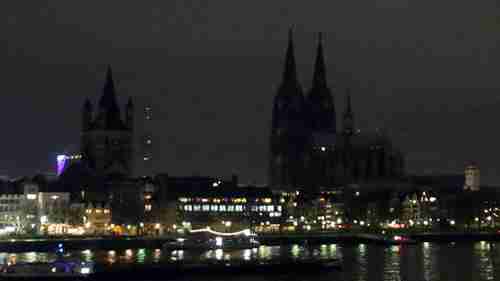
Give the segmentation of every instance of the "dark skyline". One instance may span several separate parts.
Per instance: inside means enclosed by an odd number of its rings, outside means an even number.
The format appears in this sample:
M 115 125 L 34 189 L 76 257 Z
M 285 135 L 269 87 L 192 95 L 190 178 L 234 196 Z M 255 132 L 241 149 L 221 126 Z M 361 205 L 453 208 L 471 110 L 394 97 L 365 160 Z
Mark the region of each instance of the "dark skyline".
M 466 161 L 472 160 L 480 165 L 483 182 L 500 183 L 496 152 L 500 134 L 492 125 L 498 115 L 500 83 L 497 69 L 500 53 L 496 48 L 500 29 L 492 12 L 497 9 L 495 1 L 472 3 L 465 1 L 406 1 L 378 0 L 329 3 L 315 6 L 298 1 L 207 2 L 197 1 L 173 1 L 158 3 L 125 3 L 118 1 L 90 1 L 78 3 L 51 1 L 49 6 L 44 3 L 2 3 L 0 9 L 3 18 L 0 68 L 3 78 L 0 84 L 4 135 L 1 148 L 0 172 L 11 176 L 31 175 L 37 171 L 54 170 L 55 155 L 69 147 L 79 145 L 81 107 L 86 96 L 95 103 L 99 97 L 107 64 L 112 64 L 121 104 L 130 96 L 153 100 L 156 144 L 156 171 L 177 175 L 199 174 L 229 176 L 232 171 L 238 172 L 242 181 L 266 182 L 267 158 L 272 102 L 281 78 L 288 26 L 295 24 L 295 48 L 299 78 L 305 91 L 309 89 L 312 77 L 317 32 L 323 32 L 328 83 L 333 88 L 338 117 L 344 108 L 344 89 L 350 86 L 357 125 L 362 129 L 385 127 L 406 154 L 408 172 L 462 172 Z

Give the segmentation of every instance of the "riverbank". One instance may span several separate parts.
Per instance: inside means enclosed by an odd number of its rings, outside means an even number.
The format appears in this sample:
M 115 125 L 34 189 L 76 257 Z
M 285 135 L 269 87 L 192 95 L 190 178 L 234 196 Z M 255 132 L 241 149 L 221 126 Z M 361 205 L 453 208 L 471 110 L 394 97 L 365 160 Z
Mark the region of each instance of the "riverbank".
M 259 239 L 263 245 L 269 245 L 310 244 L 379 244 L 388 245 L 412 243 L 431 242 L 443 243 L 454 242 L 495 241 L 500 241 L 500 234 L 494 233 L 461 233 L 442 232 L 438 233 L 426 233 L 403 235 L 408 241 L 400 240 L 391 235 L 372 234 L 364 233 L 312 233 L 278 234 L 260 234 Z M 175 240 L 173 236 L 150 237 L 111 237 L 69 237 L 63 238 L 59 237 L 22 239 L 15 238 L 0 240 L 0 252 L 28 252 L 32 251 L 43 252 L 51 252 L 55 251 L 59 243 L 63 243 L 65 250 L 112 250 L 140 248 L 156 249 L 161 248 L 166 242 L 170 242 Z

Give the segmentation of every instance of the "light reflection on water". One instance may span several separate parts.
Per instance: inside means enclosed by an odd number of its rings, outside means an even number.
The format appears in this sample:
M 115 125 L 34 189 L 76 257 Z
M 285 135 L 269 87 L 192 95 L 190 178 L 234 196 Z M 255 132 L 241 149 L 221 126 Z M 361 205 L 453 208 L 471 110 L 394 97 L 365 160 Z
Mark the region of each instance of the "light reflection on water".
M 300 281 L 319 280 L 385 280 L 425 281 L 468 280 L 500 280 L 500 243 L 485 242 L 469 243 L 430 243 L 426 242 L 416 245 L 394 246 L 384 246 L 368 244 L 348 245 L 325 244 L 313 245 L 263 246 L 253 249 L 238 250 L 184 251 L 174 251 L 158 249 L 132 249 L 104 251 L 86 250 L 69 252 L 69 256 L 89 261 L 111 264 L 116 263 L 165 263 L 179 261 L 220 261 L 239 260 L 246 261 L 288 259 L 323 259 L 338 258 L 342 259 L 344 270 L 340 272 L 322 274 L 309 278 L 305 277 Z M 15 254 L 7 253 L 0 253 L 0 263 L 4 263 L 13 254 L 18 262 L 44 262 L 56 259 L 55 253 L 43 253 L 28 252 Z M 236 281 L 244 281 L 242 277 L 238 277 Z M 258 280 L 269 280 L 263 277 Z

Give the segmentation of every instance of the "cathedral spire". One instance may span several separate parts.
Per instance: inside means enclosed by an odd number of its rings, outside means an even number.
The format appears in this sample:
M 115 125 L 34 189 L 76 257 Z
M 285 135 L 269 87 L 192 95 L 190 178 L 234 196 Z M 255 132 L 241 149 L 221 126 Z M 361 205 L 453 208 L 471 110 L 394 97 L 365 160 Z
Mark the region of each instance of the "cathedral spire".
M 346 90 L 346 114 L 351 114 L 352 116 L 352 112 L 351 97 L 350 90 L 348 87 Z
M 114 83 L 112 74 L 112 70 L 110 65 L 108 65 L 106 76 L 106 78 L 101 98 L 99 102 L 99 106 L 100 108 L 109 112 L 119 112 L 119 108 L 117 103 L 116 98 Z
M 89 99 L 87 98 L 86 97 L 84 104 L 82 114 L 82 131 L 86 131 L 90 129 L 92 121 L 92 105 Z
M 289 28 L 288 41 L 288 45 L 286 53 L 285 63 L 285 67 L 283 75 L 283 82 L 288 81 L 297 81 L 297 76 L 295 59 L 294 52 L 293 31 L 293 26 Z
M 322 88 L 327 87 L 326 78 L 326 70 L 324 61 L 323 48 L 323 43 L 322 34 L 321 31 L 318 35 L 318 41 L 316 58 L 313 77 L 313 88 L 316 87 Z
M 354 134 L 354 115 L 352 110 L 350 89 L 348 87 L 346 90 L 346 104 L 344 113 L 343 118 L 343 128 L 344 134 L 349 136 Z

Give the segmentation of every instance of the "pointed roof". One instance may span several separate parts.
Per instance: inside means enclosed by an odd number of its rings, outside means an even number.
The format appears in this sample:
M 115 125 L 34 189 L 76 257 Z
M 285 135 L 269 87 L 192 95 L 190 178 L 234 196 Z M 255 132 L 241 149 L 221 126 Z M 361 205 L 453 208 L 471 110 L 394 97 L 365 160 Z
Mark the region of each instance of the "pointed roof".
M 132 97 L 129 97 L 128 100 L 126 107 L 129 108 L 133 107 L 134 105 L 133 106 L 133 101 Z
M 288 37 L 288 45 L 286 53 L 285 62 L 285 66 L 283 74 L 283 82 L 288 81 L 297 81 L 297 76 L 295 59 L 294 54 L 293 32 L 293 27 L 290 27 Z
M 351 96 L 350 92 L 350 88 L 347 88 L 346 91 L 346 109 L 345 113 L 348 114 L 352 114 Z
M 89 110 L 89 112 L 92 108 L 92 105 L 90 99 L 88 98 L 86 98 L 84 104 L 84 109 Z
M 318 35 L 318 43 L 314 70 L 313 79 L 313 88 L 318 87 L 327 87 L 326 76 L 326 70 L 324 60 L 322 41 L 322 34 L 321 31 Z
M 110 65 L 108 65 L 105 83 L 102 91 L 102 95 L 99 102 L 99 107 L 108 111 L 109 112 L 118 112 L 119 110 L 118 104 L 116 98 L 114 83 L 112 75 L 112 70 Z

